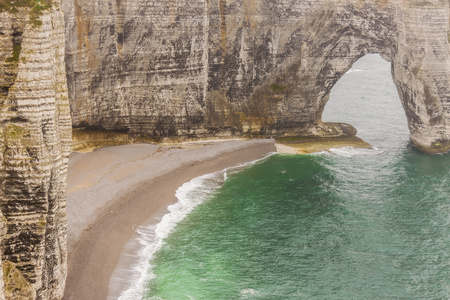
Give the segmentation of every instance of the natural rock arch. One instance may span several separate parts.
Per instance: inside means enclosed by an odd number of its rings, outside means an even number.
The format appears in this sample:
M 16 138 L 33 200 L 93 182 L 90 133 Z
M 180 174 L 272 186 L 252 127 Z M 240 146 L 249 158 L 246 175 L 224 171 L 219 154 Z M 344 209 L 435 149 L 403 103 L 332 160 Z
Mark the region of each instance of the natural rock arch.
M 378 53 L 392 64 L 392 74 L 406 113 L 413 143 L 422 150 L 428 152 L 442 152 L 450 148 L 449 51 L 449 1 L 422 1 L 381 0 L 373 1 L 351 0 L 320 1 L 226 0 L 164 2 L 166 6 L 154 5 L 153 1 L 125 1 L 97 0 L 88 2 L 78 1 L 77 9 L 72 1 L 65 1 L 67 45 L 66 58 L 72 114 L 75 126 L 97 126 L 110 130 L 124 130 L 158 136 L 190 136 L 259 134 L 268 135 L 303 134 L 321 122 L 321 115 L 332 87 L 356 60 L 368 53 Z
M 321 121 L 321 114 L 333 85 L 357 59 L 367 53 L 377 52 L 393 64 L 393 77 L 405 109 L 413 143 L 426 152 L 442 152 L 450 149 L 450 95 L 449 0 L 443 0 L 181 0 L 173 1 L 148 0 L 57 0 L 53 1 L 3 1 L 0 5 L 0 196 L 1 222 L 6 232 L 2 237 L 2 264 L 7 267 L 9 282 L 0 283 L 0 297 L 15 298 L 31 293 L 38 298 L 60 298 L 63 292 L 66 272 L 66 228 L 65 193 L 71 123 L 62 55 L 66 37 L 66 69 L 72 118 L 75 126 L 91 126 L 157 135 L 188 135 L 299 134 L 307 132 Z M 65 14 L 65 36 L 61 6 L 61 1 Z
M 329 100 L 326 105 L 322 116 L 323 122 L 345 122 L 351 124 L 357 128 L 358 136 L 364 139 L 369 139 L 365 142 L 376 141 L 373 146 L 378 147 L 382 146 L 375 137 L 377 132 L 385 136 L 384 142 L 395 136 L 400 137 L 404 137 L 400 141 L 402 146 L 409 134 L 406 116 L 396 87 L 393 81 L 391 72 L 392 64 L 388 62 L 378 54 L 367 54 L 355 62 L 349 71 L 339 79 L 332 89 Z M 383 143 L 383 148 L 389 144 Z M 395 134 L 390 132 L 395 130 Z

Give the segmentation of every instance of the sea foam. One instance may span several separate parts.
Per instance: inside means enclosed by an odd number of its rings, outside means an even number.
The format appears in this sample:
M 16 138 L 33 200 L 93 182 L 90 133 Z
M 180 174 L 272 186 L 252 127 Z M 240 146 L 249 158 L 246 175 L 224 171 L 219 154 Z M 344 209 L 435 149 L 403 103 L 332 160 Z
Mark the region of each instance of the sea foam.
M 368 156 L 379 155 L 383 153 L 384 151 L 380 149 L 376 148 L 369 149 L 365 148 L 346 147 L 342 147 L 340 148 L 331 148 L 327 151 L 332 154 L 338 156 L 348 157 L 349 158 L 357 156 Z
M 178 223 L 184 219 L 189 214 L 199 205 L 208 200 L 225 181 L 228 175 L 238 172 L 247 167 L 253 164 L 263 160 L 272 155 L 273 153 L 264 158 L 243 164 L 220 171 L 200 176 L 195 178 L 179 187 L 175 194 L 178 200 L 175 204 L 168 206 L 168 213 L 164 215 L 159 223 L 137 227 L 135 230 L 138 235 L 135 239 L 131 241 L 125 251 L 128 252 L 134 252 L 138 258 L 138 262 L 133 265 L 130 270 L 116 270 L 111 278 L 110 287 L 116 285 L 120 287 L 122 291 L 118 299 L 121 300 L 129 300 L 142 299 L 147 291 L 146 284 L 156 276 L 153 272 L 151 263 L 157 251 L 161 249 L 165 243 L 164 241 L 173 231 Z M 113 299 L 114 295 L 109 294 L 108 299 Z M 130 278 L 124 285 L 124 278 Z M 138 249 L 138 251 L 129 249 L 133 247 Z
M 353 69 L 353 68 L 349 70 L 345 73 L 348 74 L 356 72 L 360 72 L 363 70 L 357 69 Z
M 339 156 L 343 157 L 350 158 L 357 156 L 369 156 L 380 155 L 384 153 L 384 150 L 375 147 L 370 149 L 366 148 L 359 148 L 348 146 L 344 146 L 346 147 L 332 148 L 318 152 L 311 153 L 311 155 Z

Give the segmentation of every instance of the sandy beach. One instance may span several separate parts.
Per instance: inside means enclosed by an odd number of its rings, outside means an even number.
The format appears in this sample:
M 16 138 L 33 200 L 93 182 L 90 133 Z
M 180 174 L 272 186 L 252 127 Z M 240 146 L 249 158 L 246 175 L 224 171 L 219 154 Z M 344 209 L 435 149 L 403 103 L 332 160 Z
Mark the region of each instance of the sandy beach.
M 150 221 L 153 217 L 163 215 L 167 210 L 167 206 L 176 202 L 175 191 L 184 183 L 196 177 L 261 158 L 276 150 L 273 140 L 231 140 L 229 141 L 207 141 L 169 146 L 163 146 L 148 144 L 140 144 L 102 148 L 89 153 L 72 153 L 69 164 L 67 206 L 68 218 L 68 274 L 64 299 L 73 299 L 98 300 L 107 298 L 109 281 L 125 245 L 136 232 L 132 228 Z

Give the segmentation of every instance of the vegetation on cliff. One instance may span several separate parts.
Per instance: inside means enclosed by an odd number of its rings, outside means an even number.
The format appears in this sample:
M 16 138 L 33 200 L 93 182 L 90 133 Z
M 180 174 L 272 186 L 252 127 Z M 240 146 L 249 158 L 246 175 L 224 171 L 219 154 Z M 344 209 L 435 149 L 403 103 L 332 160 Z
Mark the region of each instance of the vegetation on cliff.
M 49 9 L 52 5 L 52 0 L 0 0 L 0 12 L 7 11 L 11 13 L 17 13 L 19 10 L 19 8 L 30 8 L 30 20 L 34 26 L 38 26 L 42 25 L 42 21 L 40 19 L 41 14 L 42 16 L 43 11 Z

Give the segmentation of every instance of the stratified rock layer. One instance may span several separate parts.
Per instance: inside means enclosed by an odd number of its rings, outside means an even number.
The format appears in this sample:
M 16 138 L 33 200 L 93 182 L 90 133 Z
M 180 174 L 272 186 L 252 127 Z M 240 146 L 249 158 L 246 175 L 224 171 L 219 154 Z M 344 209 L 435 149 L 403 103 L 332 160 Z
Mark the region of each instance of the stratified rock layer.
M 48 1 L 31 2 L 3 1 L 9 5 L 0 9 L 0 183 L 0 210 L 3 215 L 1 222 L 5 227 L 1 245 L 4 280 L 3 293 L 6 299 L 60 299 L 63 295 L 66 273 L 66 225 L 67 221 L 65 197 L 68 157 L 70 149 L 71 126 L 65 74 L 64 51 L 64 23 L 63 14 L 58 1 L 53 1 L 53 5 L 45 6 Z M 23 5 L 32 5 L 34 11 L 30 14 L 31 8 Z
M 0 258 L 0 300 L 5 300 L 4 289 L 3 267 L 1 255 Z M 0 241 L 2 240 L 4 235 L 6 234 L 6 230 L 4 222 L 5 220 L 3 215 L 0 210 Z M 2 250 L 1 246 L 0 248 L 0 252 Z
M 417 147 L 430 152 L 444 151 L 450 147 L 450 95 L 449 0 L 412 1 L 390 0 L 177 0 L 164 1 L 156 0 L 65 0 L 67 45 L 66 58 L 70 100 L 74 125 L 99 127 L 111 130 L 123 130 L 157 136 L 189 136 L 257 134 L 278 135 L 308 132 L 321 121 L 321 114 L 329 98 L 331 88 L 356 60 L 368 53 L 379 53 L 392 64 L 392 74 L 407 115 L 412 140 Z

